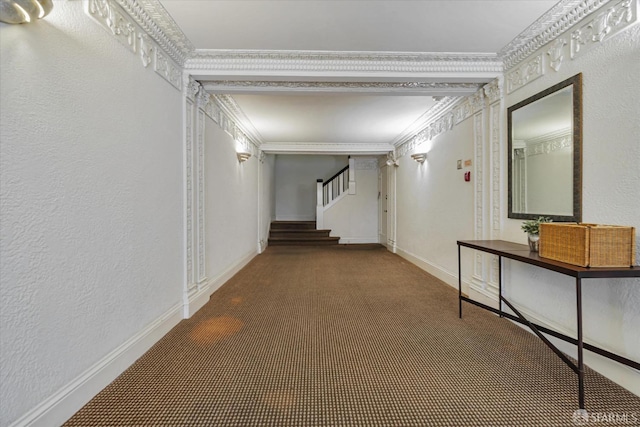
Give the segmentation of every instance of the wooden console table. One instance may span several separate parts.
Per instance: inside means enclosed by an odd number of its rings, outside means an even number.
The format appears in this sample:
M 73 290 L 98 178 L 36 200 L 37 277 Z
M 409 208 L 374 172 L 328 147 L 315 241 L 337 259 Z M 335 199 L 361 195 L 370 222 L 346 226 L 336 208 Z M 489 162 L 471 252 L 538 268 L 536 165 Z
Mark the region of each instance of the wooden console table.
M 527 326 L 569 366 L 578 375 L 578 400 L 580 409 L 585 409 L 584 400 L 584 373 L 583 348 L 636 369 L 640 371 L 640 363 L 583 342 L 582 313 L 582 279 L 597 278 L 623 278 L 640 277 L 640 266 L 607 268 L 597 268 L 581 267 L 540 257 L 537 252 L 530 252 L 529 246 L 501 240 L 471 240 L 467 241 L 457 241 L 458 253 L 459 315 L 462 319 L 462 301 L 465 301 Z M 573 338 L 529 321 L 502 295 L 502 261 L 503 257 L 557 272 L 576 278 L 577 338 Z M 498 278 L 499 308 L 497 309 L 471 299 L 462 295 L 461 254 L 461 247 L 466 247 L 498 256 Z M 572 361 L 546 338 L 543 333 L 556 337 L 577 346 L 577 365 Z M 502 311 L 503 303 L 508 306 L 516 315 Z

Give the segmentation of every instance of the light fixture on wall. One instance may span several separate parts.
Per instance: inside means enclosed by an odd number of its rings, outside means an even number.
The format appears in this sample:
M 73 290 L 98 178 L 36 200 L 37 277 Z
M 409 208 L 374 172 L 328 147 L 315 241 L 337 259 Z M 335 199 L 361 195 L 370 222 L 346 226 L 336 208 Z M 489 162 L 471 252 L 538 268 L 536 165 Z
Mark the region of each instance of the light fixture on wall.
M 411 155 L 412 159 L 419 163 L 424 163 L 427 157 L 427 153 L 416 153 Z
M 241 163 L 247 160 L 251 157 L 251 153 L 249 152 L 244 151 L 241 151 L 237 152 L 237 157 L 240 163 Z
M 33 22 L 44 17 L 49 14 L 53 7 L 53 3 L 52 0 L 0 0 L 0 21 L 9 24 L 17 24 Z

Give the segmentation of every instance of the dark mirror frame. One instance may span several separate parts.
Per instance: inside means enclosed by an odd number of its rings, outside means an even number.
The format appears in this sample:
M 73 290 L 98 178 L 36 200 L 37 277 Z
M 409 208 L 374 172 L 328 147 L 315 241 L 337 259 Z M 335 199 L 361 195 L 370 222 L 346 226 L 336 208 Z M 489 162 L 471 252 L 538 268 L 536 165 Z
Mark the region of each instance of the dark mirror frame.
M 536 219 L 541 216 L 549 217 L 556 222 L 581 222 L 582 218 L 582 74 L 580 73 L 512 106 L 507 109 L 508 121 L 508 218 L 519 219 Z M 512 198 L 513 184 L 513 164 L 512 153 L 513 145 L 512 112 L 534 102 L 573 84 L 573 91 L 572 95 L 573 105 L 573 215 L 550 215 L 543 213 L 513 213 L 513 202 Z

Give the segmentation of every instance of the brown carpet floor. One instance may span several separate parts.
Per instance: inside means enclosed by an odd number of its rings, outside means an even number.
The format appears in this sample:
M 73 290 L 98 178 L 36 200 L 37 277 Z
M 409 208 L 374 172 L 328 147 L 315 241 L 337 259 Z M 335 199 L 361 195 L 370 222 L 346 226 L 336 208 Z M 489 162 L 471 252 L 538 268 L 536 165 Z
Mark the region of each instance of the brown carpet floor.
M 68 421 L 65 426 L 506 426 L 538 426 L 615 425 L 609 421 L 577 423 L 571 419 L 577 405 L 577 377 L 533 335 L 490 313 L 465 303 L 463 320 L 457 318 L 457 291 L 378 245 L 326 247 L 270 247 L 211 296 L 210 302 L 190 319 L 181 322 L 141 358 Z M 640 399 L 590 370 L 586 380 L 586 407 L 593 414 L 615 414 L 619 424 L 640 425 Z

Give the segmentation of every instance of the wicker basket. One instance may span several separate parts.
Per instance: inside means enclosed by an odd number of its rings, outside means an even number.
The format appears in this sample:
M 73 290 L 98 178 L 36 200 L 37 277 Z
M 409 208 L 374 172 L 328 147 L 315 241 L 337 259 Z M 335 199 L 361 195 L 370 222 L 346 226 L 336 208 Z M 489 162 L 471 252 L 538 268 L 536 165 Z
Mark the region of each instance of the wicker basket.
M 628 267 L 633 265 L 635 261 L 635 227 L 590 224 L 560 223 L 542 223 L 540 227 L 540 243 L 539 256 L 575 265 L 586 267 Z

